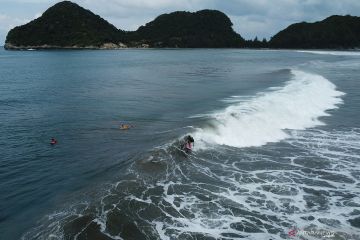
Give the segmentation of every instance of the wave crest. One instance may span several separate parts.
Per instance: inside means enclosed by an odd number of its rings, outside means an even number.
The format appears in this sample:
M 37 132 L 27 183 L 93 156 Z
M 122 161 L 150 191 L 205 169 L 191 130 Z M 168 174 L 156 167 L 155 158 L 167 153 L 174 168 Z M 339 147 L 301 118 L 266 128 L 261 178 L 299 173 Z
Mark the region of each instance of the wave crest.
M 336 109 L 337 105 L 342 103 L 341 96 L 345 94 L 337 90 L 335 85 L 321 75 L 313 74 L 297 70 L 291 70 L 292 78 L 283 87 L 277 88 L 272 88 L 270 91 L 258 94 L 256 96 L 246 100 L 242 99 L 223 110 L 208 115 L 211 119 L 211 127 L 201 128 L 197 129 L 194 136 L 199 143 L 197 149 L 205 148 L 212 144 L 228 145 L 234 147 L 241 147 L 260 146 L 270 142 L 276 142 L 284 139 L 289 136 L 285 129 L 302 130 L 324 124 L 318 119 L 323 116 L 328 116 L 327 110 Z

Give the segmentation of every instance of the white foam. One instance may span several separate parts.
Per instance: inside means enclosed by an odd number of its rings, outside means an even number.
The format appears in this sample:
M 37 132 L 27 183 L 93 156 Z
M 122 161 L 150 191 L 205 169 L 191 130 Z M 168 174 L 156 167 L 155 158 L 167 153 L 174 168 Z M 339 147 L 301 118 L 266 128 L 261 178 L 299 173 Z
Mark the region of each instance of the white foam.
M 300 50 L 296 51 L 299 52 L 304 53 L 317 54 L 326 55 L 343 56 L 360 56 L 360 51 L 318 51 Z
M 342 102 L 340 97 L 345 94 L 335 89 L 337 87 L 327 79 L 322 76 L 301 71 L 296 70 L 292 70 L 292 79 L 280 88 L 273 88 L 267 92 L 261 93 L 247 100 L 241 100 L 223 110 L 208 115 L 211 119 L 211 127 L 197 129 L 194 135 L 197 145 L 197 149 L 206 148 L 212 144 L 228 145 L 234 147 L 239 147 L 260 146 L 270 142 L 276 142 L 284 139 L 289 136 L 285 129 L 301 130 L 325 124 L 318 119 L 323 116 L 328 116 L 327 110 L 334 109 Z
M 183 239 L 185 235 L 195 239 L 197 234 L 216 239 L 282 240 L 286 238 L 288 231 L 295 227 L 302 231 L 310 228 L 319 231 L 335 232 L 347 239 L 358 235 L 358 229 L 350 225 L 348 220 L 353 218 L 352 212 L 360 209 L 357 204 L 360 200 L 359 177 L 360 167 L 358 163 L 360 158 L 360 129 L 353 128 L 342 131 L 330 131 L 314 129 L 302 131 L 293 131 L 292 137 L 275 147 L 274 151 L 267 156 L 268 149 L 262 154 L 234 149 L 203 158 L 201 154 L 192 156 L 196 161 L 190 159 L 182 164 L 168 159 L 169 171 L 154 182 L 149 183 L 141 178 L 121 180 L 113 185 L 114 189 L 101 198 L 100 205 L 93 214 L 97 217 L 92 221 L 98 224 L 102 233 L 112 239 L 123 239 L 118 235 L 111 235 L 107 226 L 111 226 L 113 217 L 119 211 L 129 211 L 125 206 L 138 206 L 130 209 L 130 220 L 136 223 L 138 219 L 146 220 L 148 224 L 136 226 L 151 239 Z M 90 208 L 86 202 L 83 207 L 71 209 L 66 212 L 57 212 L 50 216 L 45 226 L 34 230 L 21 239 L 46 239 L 51 238 L 64 239 L 63 224 L 73 220 L 74 215 L 80 217 L 89 213 Z M 311 168 L 300 160 L 321 160 L 328 163 L 324 168 Z M 253 163 L 257 161 L 266 161 L 267 168 L 243 169 L 244 163 Z M 146 219 L 147 210 L 152 215 L 154 206 L 163 217 Z M 332 226 L 320 221 L 322 219 L 339 222 Z M 257 232 L 237 228 L 248 225 Z M 87 228 L 79 229 L 78 237 Z M 281 163 L 285 165 L 287 170 L 278 167 Z M 273 154 L 277 152 L 282 153 L 274 159 Z M 305 220 L 311 215 L 315 220 Z M 338 177 L 332 178 L 325 178 L 331 175 Z M 305 239 L 324 239 L 309 237 Z M 137 185 L 140 191 L 134 190 Z M 288 152 L 290 144 L 293 148 Z M 312 194 L 309 190 L 316 191 Z
M 167 202 L 178 214 L 167 214 L 171 221 L 157 221 L 153 223 L 161 239 L 170 239 L 169 236 L 178 236 L 198 233 L 218 239 L 239 239 L 235 237 L 225 237 L 225 234 L 238 234 L 247 239 L 283 239 L 292 228 L 283 224 L 288 223 L 299 229 L 304 231 L 310 227 L 316 231 L 336 232 L 349 240 L 351 235 L 357 233 L 357 229 L 348 223 L 352 211 L 360 207 L 347 207 L 351 204 L 359 202 L 359 179 L 351 174 L 359 171 L 359 165 L 354 166 L 350 163 L 357 163 L 359 158 L 358 154 L 360 132 L 356 128 L 351 131 L 330 132 L 312 129 L 304 131 L 295 131 L 294 136 L 286 141 L 297 148 L 302 149 L 301 155 L 290 152 L 284 155 L 284 159 L 289 159 L 289 164 L 293 165 L 294 169 L 285 170 L 279 169 L 262 169 L 243 172 L 233 164 L 222 161 L 214 161 L 199 158 L 188 164 L 193 164 L 192 169 L 196 169 L 197 175 L 202 174 L 215 180 L 213 183 L 199 183 L 194 181 L 190 183 L 167 181 L 156 184 L 164 188 L 163 200 Z M 316 174 L 298 169 L 309 169 L 305 166 L 294 163 L 294 158 L 303 157 L 302 154 L 314 159 L 329 160 L 330 166 L 320 169 L 315 168 Z M 256 233 L 251 233 L 234 228 L 234 224 L 241 224 L 249 222 L 255 225 L 262 232 Z M 212 209 L 210 213 L 202 210 L 208 204 L 193 193 L 201 189 L 203 196 L 211 196 Z M 305 198 L 315 196 L 306 189 L 328 193 L 319 195 L 324 200 L 325 208 L 319 203 Z M 182 186 L 193 190 L 180 193 L 168 192 L 175 186 Z M 233 214 L 227 206 L 236 206 L 240 209 L 245 210 L 244 214 Z M 268 231 L 265 225 L 274 227 L 282 232 L 282 236 Z M 318 220 L 325 219 L 338 222 L 334 226 L 330 226 Z M 254 155 L 253 157 L 276 163 L 271 157 Z M 329 174 L 337 175 L 339 179 L 327 179 L 320 177 Z M 189 218 L 181 213 L 189 211 L 194 215 Z M 269 218 L 260 218 L 261 215 L 276 217 L 275 222 Z M 330 165 L 343 164 L 343 169 L 334 168 Z M 341 195 L 350 193 L 355 196 L 348 198 Z M 341 174 L 352 181 L 342 181 Z M 314 216 L 314 221 L 306 220 L 308 216 Z M 233 154 L 245 155 L 243 151 L 238 151 Z M 220 167 L 210 169 L 208 165 L 216 165 Z M 321 239 L 315 237 L 307 236 L 306 239 Z M 243 181 L 247 177 L 256 181 Z M 224 171 L 215 171 L 211 169 L 223 169 Z M 215 184 L 223 181 L 224 184 Z M 315 205 L 309 206 L 309 202 Z

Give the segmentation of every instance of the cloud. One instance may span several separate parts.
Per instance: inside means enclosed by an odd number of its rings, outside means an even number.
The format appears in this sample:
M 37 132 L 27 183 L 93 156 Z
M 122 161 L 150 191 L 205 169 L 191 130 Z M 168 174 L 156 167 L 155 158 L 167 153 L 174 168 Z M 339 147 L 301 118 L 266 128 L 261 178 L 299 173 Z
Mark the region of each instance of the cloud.
M 5 41 L 6 36 L 8 32 L 8 31 L 17 26 L 22 25 L 28 22 L 32 19 L 36 17 L 35 15 L 33 18 L 20 18 L 11 16 L 4 14 L 0 14 L 0 47 Z
M 229 15 L 234 24 L 234 29 L 246 38 L 254 38 L 255 36 L 268 38 L 290 24 L 302 21 L 316 21 L 321 20 L 333 14 L 339 14 L 343 15 L 348 14 L 357 15 L 360 11 L 360 1 L 356 0 L 329 1 L 327 0 L 224 0 L 183 0 L 179 1 L 169 0 L 90 0 L 78 0 L 77 3 L 93 10 L 105 18 L 112 21 L 117 27 L 128 30 L 133 30 L 151 20 L 160 14 L 177 10 L 196 11 L 202 9 L 216 9 L 224 12 Z
M 0 14 L 0 30 L 9 30 L 14 27 L 25 23 L 29 21 L 28 19 L 22 18 L 16 18 L 9 16 L 5 14 Z
M 109 21 L 110 17 L 122 25 L 113 24 L 122 29 L 133 30 L 137 29 L 140 25 L 144 25 L 148 21 L 153 19 L 160 14 L 175 11 L 194 11 L 206 8 L 208 8 L 206 2 L 210 3 L 214 0 L 183 0 L 179 1 L 161 0 L 148 1 L 142 0 L 122 1 L 124 0 L 78 0 L 76 2 L 100 15 Z M 121 24 L 122 20 L 124 24 Z

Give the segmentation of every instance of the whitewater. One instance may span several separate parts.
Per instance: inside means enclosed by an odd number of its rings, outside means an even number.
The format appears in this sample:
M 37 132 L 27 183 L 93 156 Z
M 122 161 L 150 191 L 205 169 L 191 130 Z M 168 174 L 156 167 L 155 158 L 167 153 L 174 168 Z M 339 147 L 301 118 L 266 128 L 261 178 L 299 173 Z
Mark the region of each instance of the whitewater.
M 3 239 L 104 239 L 156 239 L 173 240 L 204 239 L 208 240 L 227 239 L 279 240 L 286 239 L 359 239 L 360 209 L 360 98 L 359 94 L 360 62 L 358 52 L 318 51 L 281 51 L 224 49 L 170 50 L 163 51 L 152 50 L 94 51 L 53 51 L 3 52 L 7 62 L 0 62 L 0 114 L 1 118 L 0 143 L 3 152 L 0 161 L 0 230 Z M 185 135 L 192 135 L 195 140 L 194 152 L 186 156 L 180 149 L 180 142 Z M 134 125 L 129 131 L 118 130 L 122 123 Z M 50 137 L 56 137 L 59 143 L 55 147 L 47 144 Z
M 336 90 L 336 86 L 320 75 L 308 73 L 297 70 L 291 70 L 292 79 L 282 87 L 274 87 L 265 92 L 258 93 L 256 96 L 244 98 L 244 96 L 239 97 L 235 96 L 231 97 L 232 105 L 223 110 L 202 116 L 211 118 L 211 127 L 200 129 L 195 133 L 195 138 L 203 143 L 226 145 L 241 148 L 241 147 L 260 146 L 270 142 L 277 142 L 290 136 L 285 130 L 302 130 L 324 124 L 319 119 L 319 117 L 328 116 L 327 110 L 334 109 L 342 102 L 340 97 L 345 94 Z

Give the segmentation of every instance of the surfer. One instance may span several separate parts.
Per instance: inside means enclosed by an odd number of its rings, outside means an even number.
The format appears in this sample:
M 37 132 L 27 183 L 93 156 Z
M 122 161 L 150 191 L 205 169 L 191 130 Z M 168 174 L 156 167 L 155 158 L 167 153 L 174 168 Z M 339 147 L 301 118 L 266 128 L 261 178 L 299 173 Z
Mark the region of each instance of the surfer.
M 187 154 L 191 153 L 192 149 L 194 145 L 194 138 L 191 136 L 189 135 L 185 137 L 183 142 L 182 145 L 182 150 L 184 150 Z
M 50 144 L 52 145 L 56 145 L 57 144 L 57 140 L 55 138 L 51 138 Z

